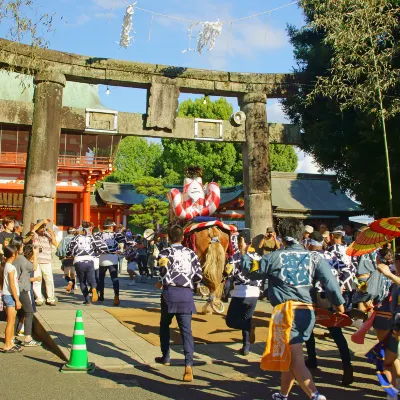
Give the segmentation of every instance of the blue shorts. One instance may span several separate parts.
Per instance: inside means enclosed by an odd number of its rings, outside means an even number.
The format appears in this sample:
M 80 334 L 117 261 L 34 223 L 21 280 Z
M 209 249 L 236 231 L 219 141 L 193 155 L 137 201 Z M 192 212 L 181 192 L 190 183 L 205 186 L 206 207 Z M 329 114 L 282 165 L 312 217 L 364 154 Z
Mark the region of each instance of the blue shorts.
M 294 318 L 290 335 L 290 344 L 297 344 L 306 342 L 310 337 L 313 331 L 316 320 L 315 311 L 307 309 L 294 309 Z
M 6 307 L 15 307 L 16 305 L 14 299 L 12 295 L 3 295 L 3 302 Z

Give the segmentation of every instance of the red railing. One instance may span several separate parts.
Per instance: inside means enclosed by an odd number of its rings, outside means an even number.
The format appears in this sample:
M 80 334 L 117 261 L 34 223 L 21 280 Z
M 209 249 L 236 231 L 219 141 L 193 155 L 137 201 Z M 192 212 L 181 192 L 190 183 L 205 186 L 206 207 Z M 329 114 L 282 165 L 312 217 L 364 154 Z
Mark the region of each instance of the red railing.
M 60 155 L 58 161 L 58 167 L 85 168 L 92 168 L 109 169 L 112 165 L 112 160 L 108 157 L 87 156 L 71 155 Z M 27 153 L 2 152 L 0 155 L 0 163 L 4 164 L 17 165 L 26 166 Z

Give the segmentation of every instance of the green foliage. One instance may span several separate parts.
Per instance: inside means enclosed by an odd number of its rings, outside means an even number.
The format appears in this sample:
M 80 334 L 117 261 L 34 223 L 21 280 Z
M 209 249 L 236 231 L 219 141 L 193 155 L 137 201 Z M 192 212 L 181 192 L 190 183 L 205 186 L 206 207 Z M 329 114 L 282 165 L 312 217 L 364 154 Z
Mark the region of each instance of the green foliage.
M 164 166 L 164 176 L 167 184 L 182 184 L 184 167 L 189 166 L 198 166 L 204 169 L 203 182 L 215 181 L 222 186 L 230 186 L 242 183 L 243 177 L 243 171 L 241 147 L 241 143 L 204 142 L 162 139 L 164 150 L 163 154 Z M 178 110 L 178 116 L 184 117 L 228 120 L 233 112 L 232 107 L 224 97 L 213 102 L 207 97 L 202 99 L 188 100 L 181 103 Z M 297 156 L 292 146 L 278 145 L 271 145 L 270 150 L 272 170 L 276 171 L 293 172 L 297 166 Z
M 381 127 L 376 122 L 376 114 L 354 106 L 343 107 L 344 98 L 340 99 L 321 93 L 313 93 L 318 77 L 329 77 L 333 79 L 331 68 L 335 50 L 326 41 L 325 30 L 314 26 L 313 21 L 315 11 L 314 6 L 308 6 L 304 8 L 307 25 L 300 29 L 290 26 L 288 31 L 297 65 L 294 71 L 299 86 L 297 91 L 288 98 L 282 101 L 285 111 L 293 123 L 299 124 L 303 132 L 301 149 L 313 156 L 322 170 L 335 170 L 341 190 L 348 191 L 360 201 L 366 212 L 376 216 L 388 216 L 385 157 Z M 391 159 L 392 181 L 397 183 L 400 179 L 400 165 L 396 156 L 400 150 L 400 120 L 398 115 L 387 121 L 389 149 Z M 395 183 L 393 190 L 395 211 L 400 212 L 400 187 Z M 371 110 L 375 106 L 375 92 L 365 98 L 370 101 Z M 395 55 L 392 68 L 399 68 L 399 56 Z M 399 88 L 392 88 L 392 95 L 399 98 Z M 396 41 L 400 40 L 399 35 L 395 33 Z
M 130 223 L 136 226 L 147 228 L 155 228 L 157 224 L 161 225 L 167 222 L 169 209 L 169 205 L 168 202 L 164 201 L 167 191 L 164 186 L 164 182 L 161 178 L 143 177 L 134 182 L 137 193 L 147 196 L 141 204 L 133 205 L 130 210 L 135 213 L 130 218 Z
M 271 171 L 288 172 L 292 172 L 296 170 L 298 162 L 298 157 L 294 150 L 293 146 L 287 145 L 274 144 L 270 144 L 270 157 Z
M 163 150 L 161 145 L 157 143 L 152 143 L 143 138 L 135 137 L 127 137 L 121 140 L 114 164 L 114 172 L 105 180 L 107 181 L 123 183 L 133 183 L 137 180 L 145 176 L 159 176 L 158 172 Z
M 210 101 L 209 97 L 204 97 L 206 98 L 191 100 L 193 99 L 189 99 L 183 102 L 179 105 L 178 114 L 179 118 L 180 117 L 203 118 L 207 119 L 211 119 L 228 120 L 233 112 L 232 105 L 224 98 L 220 98 L 214 101 Z M 204 105 L 204 99 L 207 102 Z

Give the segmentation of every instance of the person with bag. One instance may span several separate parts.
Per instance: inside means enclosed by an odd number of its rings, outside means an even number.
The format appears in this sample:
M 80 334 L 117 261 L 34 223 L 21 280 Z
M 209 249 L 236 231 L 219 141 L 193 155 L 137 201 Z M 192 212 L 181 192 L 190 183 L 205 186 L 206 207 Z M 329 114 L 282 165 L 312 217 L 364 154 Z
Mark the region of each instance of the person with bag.
M 2 301 L 6 309 L 7 318 L 7 322 L 5 330 L 5 339 L 4 346 L 2 350 L 3 353 L 16 353 L 24 350 L 20 346 L 14 343 L 15 324 L 17 311 L 21 309 L 22 305 L 19 299 L 20 289 L 19 291 L 18 276 L 15 266 L 12 264 L 15 260 L 18 254 L 17 248 L 14 246 L 8 245 L 3 248 L 3 256 L 0 267 L 0 288 L 2 291 Z

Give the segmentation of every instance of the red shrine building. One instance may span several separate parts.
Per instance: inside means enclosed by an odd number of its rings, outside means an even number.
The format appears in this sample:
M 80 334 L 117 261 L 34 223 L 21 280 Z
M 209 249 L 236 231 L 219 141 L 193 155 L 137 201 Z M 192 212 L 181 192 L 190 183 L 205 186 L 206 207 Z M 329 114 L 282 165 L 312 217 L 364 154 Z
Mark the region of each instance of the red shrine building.
M 87 129 L 81 131 L 73 130 L 64 127 L 61 131 L 54 216 L 48 216 L 54 220 L 58 227 L 65 230 L 68 226 L 78 226 L 82 220 L 90 220 L 97 225 L 102 223 L 106 217 L 117 217 L 117 212 L 106 205 L 91 207 L 92 193 L 95 183 L 111 173 L 113 169 L 113 162 L 121 137 L 114 132 L 100 129 L 93 130 Z M 32 79 L 26 79 L 23 84 L 26 88 L 21 87 L 21 81 L 16 74 L 1 72 L 0 77 L 0 217 L 10 216 L 22 220 L 22 211 L 26 161 L 29 137 L 31 126 L 24 123 L 23 111 L 32 107 L 33 91 Z M 102 105 L 99 98 L 97 86 L 71 82 L 67 82 L 63 96 L 63 107 L 98 110 L 107 113 L 113 113 Z M 43 157 L 46 157 L 47 148 L 43 148 Z

